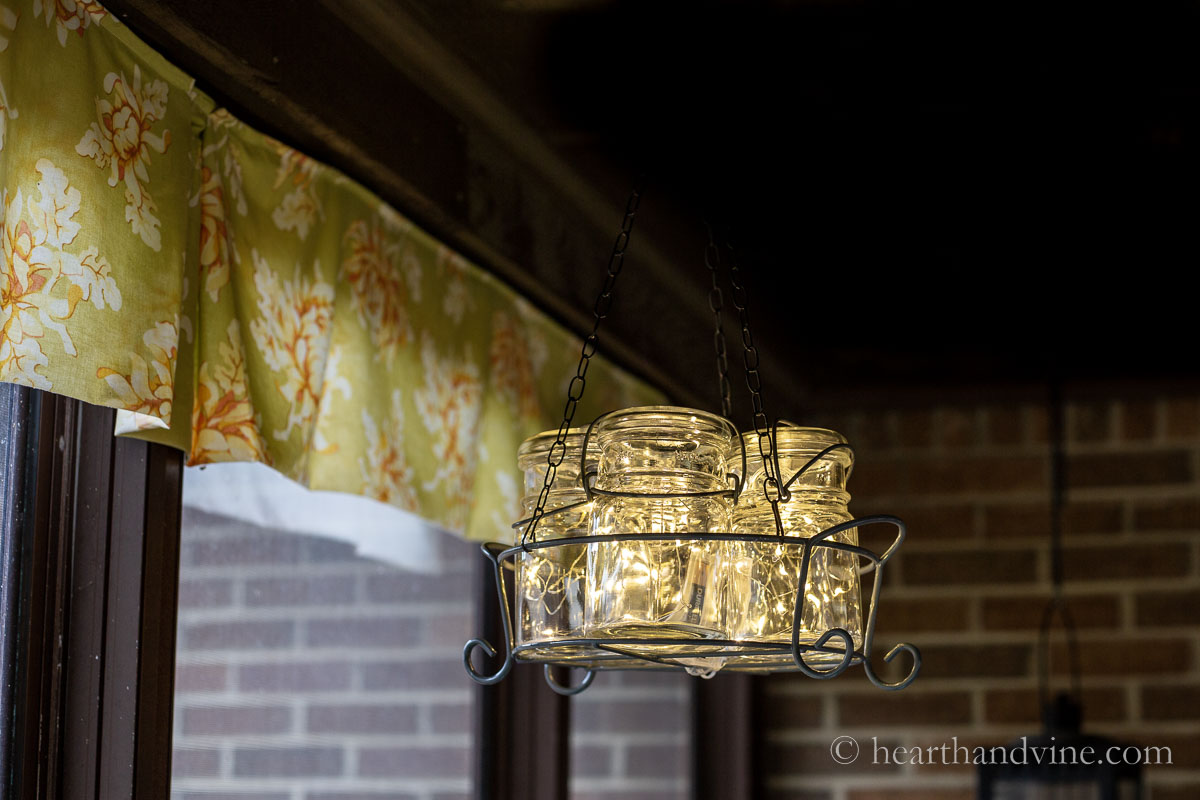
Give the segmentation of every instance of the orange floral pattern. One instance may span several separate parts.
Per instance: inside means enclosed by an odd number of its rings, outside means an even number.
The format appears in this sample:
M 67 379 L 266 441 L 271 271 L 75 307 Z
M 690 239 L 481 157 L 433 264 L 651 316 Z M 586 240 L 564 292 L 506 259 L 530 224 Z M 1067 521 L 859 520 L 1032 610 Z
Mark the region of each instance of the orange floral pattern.
M 261 427 L 251 402 L 246 376 L 246 358 L 238 323 L 235 319 L 228 325 L 225 341 L 218 346 L 219 363 L 204 361 L 199 369 L 192 415 L 192 446 L 189 464 L 194 465 L 226 461 L 257 461 L 270 464 L 270 455 L 261 436 Z
M 438 250 L 437 260 L 438 270 L 445 278 L 445 289 L 442 301 L 443 313 L 456 324 L 460 324 L 465 314 L 474 307 L 474 301 L 467 289 L 466 278 L 468 263 L 459 254 L 441 245 Z
M 123 183 L 126 204 L 125 215 L 133 230 L 149 248 L 157 252 L 161 250 L 160 221 L 157 216 L 157 207 L 146 186 L 150 180 L 148 169 L 151 151 L 164 154 L 170 143 L 170 131 L 163 131 L 161 136 L 150 131 L 166 114 L 168 87 L 164 80 L 153 80 L 143 86 L 140 69 L 135 63 L 133 82 L 129 83 L 123 74 L 107 73 L 103 83 L 104 93 L 112 95 L 112 101 L 96 97 L 97 122 L 93 122 L 74 149 L 80 155 L 92 159 L 101 169 L 110 168 L 109 186 L 115 187 Z
M 421 272 L 420 262 L 409 254 L 405 254 L 398 240 L 385 234 L 379 224 L 371 225 L 364 219 L 351 224 L 344 238 L 350 252 L 342 263 L 341 277 L 351 285 L 352 304 L 360 322 L 369 332 L 378 359 L 390 363 L 397 351 L 411 341 L 413 334 L 407 307 L 408 295 L 418 295 Z
M 163 321 L 144 333 L 143 341 L 152 358 L 148 362 L 138 354 L 131 354 L 132 371 L 127 375 L 111 368 L 103 367 L 98 370 L 97 377 L 105 381 L 121 400 L 121 409 L 147 416 L 145 427 L 166 427 L 165 421 L 170 421 L 174 391 L 174 368 L 177 354 L 178 330 L 176 323 Z
M 276 147 L 280 160 L 273 189 L 278 190 L 289 182 L 293 189 L 285 195 L 272 214 L 273 221 L 280 230 L 295 230 L 302 240 L 306 238 L 310 227 L 324 215 L 315 188 L 314 181 L 320 170 L 319 164 L 312 159 L 292 149 L 277 143 Z
M 478 433 L 482 402 L 482 394 L 478 368 L 468 351 L 460 361 L 439 356 L 432 338 L 427 332 L 422 338 L 421 358 L 425 379 L 425 384 L 414 392 L 415 405 L 430 436 L 431 449 L 437 464 L 437 471 L 432 480 L 425 483 L 425 490 L 432 490 L 440 485 L 444 487 L 446 502 L 446 522 L 454 528 L 463 528 L 470 511 L 477 453 Z
M 68 35 L 72 31 L 81 37 L 89 24 L 99 24 L 108 13 L 101 4 L 92 0 L 33 0 L 33 12 L 35 17 L 44 16 L 47 27 L 54 21 L 57 31 L 59 44 L 66 47 Z
M 290 405 L 286 427 L 273 433 L 277 439 L 286 440 L 295 428 L 305 433 L 310 430 L 321 399 L 334 297 L 334 288 L 321 279 L 319 265 L 314 265 L 311 278 L 297 267 L 294 280 L 281 280 L 255 249 L 252 256 L 259 315 L 250 322 L 251 335 L 271 370 L 284 376 L 278 388 Z
M 364 483 L 363 494 L 374 499 L 408 510 L 417 510 L 417 498 L 413 486 L 413 471 L 407 460 L 403 446 L 404 434 L 404 413 L 400 390 L 394 390 L 391 397 L 391 410 L 381 429 L 365 408 L 362 412 L 362 421 L 367 444 L 367 451 L 358 461 Z
M 27 209 L 20 189 L 12 197 L 5 189 L 0 206 L 2 233 L 0 244 L 0 379 L 43 389 L 53 389 L 53 383 L 38 370 L 49 363 L 41 342 L 47 329 L 57 332 L 66 356 L 78 355 L 67 325 L 81 301 L 100 309 L 121 309 L 122 297 L 111 274 L 110 266 L 93 246 L 77 256 L 63 249 L 73 243 L 82 226 L 74 218 L 81 206 L 81 192 L 70 186 L 63 172 L 46 159 L 39 159 L 34 166 L 41 175 L 39 200 L 28 199 Z
M 541 408 L 537 393 L 537 378 L 546 355 L 546 349 L 544 343 L 510 314 L 503 311 L 497 311 L 493 315 L 490 361 L 491 389 L 509 405 L 521 420 L 535 420 L 541 416 Z
M 230 272 L 230 256 L 229 237 L 225 216 L 223 189 L 220 177 L 206 166 L 201 169 L 200 210 L 200 240 L 199 259 L 201 273 L 204 277 L 204 289 L 214 303 L 218 302 L 221 289 L 228 283 Z

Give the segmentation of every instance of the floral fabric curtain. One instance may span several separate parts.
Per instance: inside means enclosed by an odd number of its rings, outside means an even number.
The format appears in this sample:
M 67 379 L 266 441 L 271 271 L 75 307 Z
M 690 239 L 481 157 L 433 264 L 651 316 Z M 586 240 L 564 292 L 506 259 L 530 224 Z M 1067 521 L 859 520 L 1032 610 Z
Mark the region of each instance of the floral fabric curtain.
M 118 431 L 183 448 L 191 465 L 230 461 L 260 461 L 311 488 L 363 494 L 477 539 L 505 538 L 518 510 L 517 444 L 529 434 L 556 426 L 581 343 L 498 281 L 439 243 L 347 176 L 247 127 L 195 89 L 191 80 L 139 41 L 97 4 L 66 0 L 34 0 L 25 8 L 0 7 L 0 185 L 3 195 L 3 296 L 0 306 L 0 378 L 119 408 Z M 657 392 L 601 360 L 593 365 L 579 421 L 613 407 L 661 401 Z

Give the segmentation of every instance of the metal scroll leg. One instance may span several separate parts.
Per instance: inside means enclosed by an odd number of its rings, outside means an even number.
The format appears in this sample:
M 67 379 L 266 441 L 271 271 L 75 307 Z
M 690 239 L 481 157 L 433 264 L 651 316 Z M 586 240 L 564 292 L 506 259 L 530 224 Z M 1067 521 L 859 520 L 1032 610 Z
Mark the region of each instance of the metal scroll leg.
M 864 659 L 864 670 L 868 678 L 875 686 L 887 690 L 899 690 L 905 688 L 918 676 L 922 663 L 921 651 L 915 646 L 908 643 L 900 643 L 891 649 L 884 658 L 884 662 L 891 662 L 900 651 L 906 651 L 912 656 L 913 664 L 908 674 L 897 683 L 887 683 L 880 679 L 873 669 L 869 659 Z
M 495 543 L 482 545 L 483 552 L 491 562 L 493 567 L 493 577 L 496 583 L 506 647 L 504 661 L 498 670 L 492 675 L 481 674 L 475 668 L 471 659 L 476 648 L 483 647 L 490 658 L 497 656 L 498 652 L 491 644 L 481 638 L 473 638 L 465 644 L 463 652 L 463 665 L 470 677 L 478 683 L 485 685 L 492 685 L 504 679 L 511 670 L 514 660 L 512 649 L 512 624 L 506 586 L 498 556 L 506 547 Z
M 564 686 L 557 681 L 553 676 L 551 665 L 546 664 L 544 668 L 544 673 L 545 679 L 550 688 L 558 694 L 565 696 L 572 696 L 580 693 L 589 687 L 594 679 L 596 673 L 592 670 L 587 670 L 584 676 L 578 685 L 574 686 Z

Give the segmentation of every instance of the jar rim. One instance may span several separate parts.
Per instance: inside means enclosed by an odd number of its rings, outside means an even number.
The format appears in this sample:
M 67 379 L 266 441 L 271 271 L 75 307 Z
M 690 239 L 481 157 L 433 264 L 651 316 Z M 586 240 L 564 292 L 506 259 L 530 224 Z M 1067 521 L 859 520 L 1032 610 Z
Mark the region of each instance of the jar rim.
M 524 440 L 518 448 L 517 454 L 518 462 L 534 456 L 544 456 L 558 439 L 558 429 L 551 429 L 533 435 Z M 568 429 L 563 441 L 568 450 L 577 449 L 582 446 L 587 428 L 573 427 Z M 589 443 L 589 450 L 593 449 L 592 443 Z
M 689 422 L 694 426 L 703 425 L 723 429 L 730 441 L 736 441 L 737 429 L 730 420 L 717 414 L 703 410 L 679 406 L 661 405 L 651 405 L 626 408 L 614 411 L 597 418 L 596 427 L 619 426 L 625 430 L 638 427 L 636 423 L 640 419 L 645 419 L 647 428 L 657 424 L 677 424 L 684 421 Z
M 849 443 L 846 437 L 834 430 L 822 428 L 780 424 L 775 431 L 775 440 L 780 456 L 797 457 L 813 457 L 830 446 Z M 758 449 L 759 434 L 753 430 L 742 434 L 742 441 L 746 448 L 747 460 L 761 459 Z M 851 466 L 854 462 L 854 455 L 851 449 L 840 448 L 827 454 L 826 458 L 840 463 L 844 466 Z

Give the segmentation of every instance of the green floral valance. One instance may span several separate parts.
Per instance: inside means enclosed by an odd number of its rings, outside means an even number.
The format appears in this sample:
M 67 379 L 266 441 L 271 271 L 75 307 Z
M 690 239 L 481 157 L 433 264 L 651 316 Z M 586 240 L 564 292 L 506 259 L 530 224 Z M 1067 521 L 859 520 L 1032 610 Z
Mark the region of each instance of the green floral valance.
M 196 92 L 191 80 L 143 44 L 96 3 L 34 0 L 20 10 L 0 5 L 0 185 L 3 191 L 3 297 L 0 303 L 0 378 L 120 409 L 118 430 L 185 449 L 190 464 L 257 460 L 312 488 L 367 495 L 477 538 L 499 538 L 517 513 L 516 445 L 533 432 L 555 426 L 581 343 L 498 281 L 439 243 L 345 175 L 249 128 Z M 602 361 L 594 365 L 579 420 L 621 405 L 658 402 L 659 394 Z

